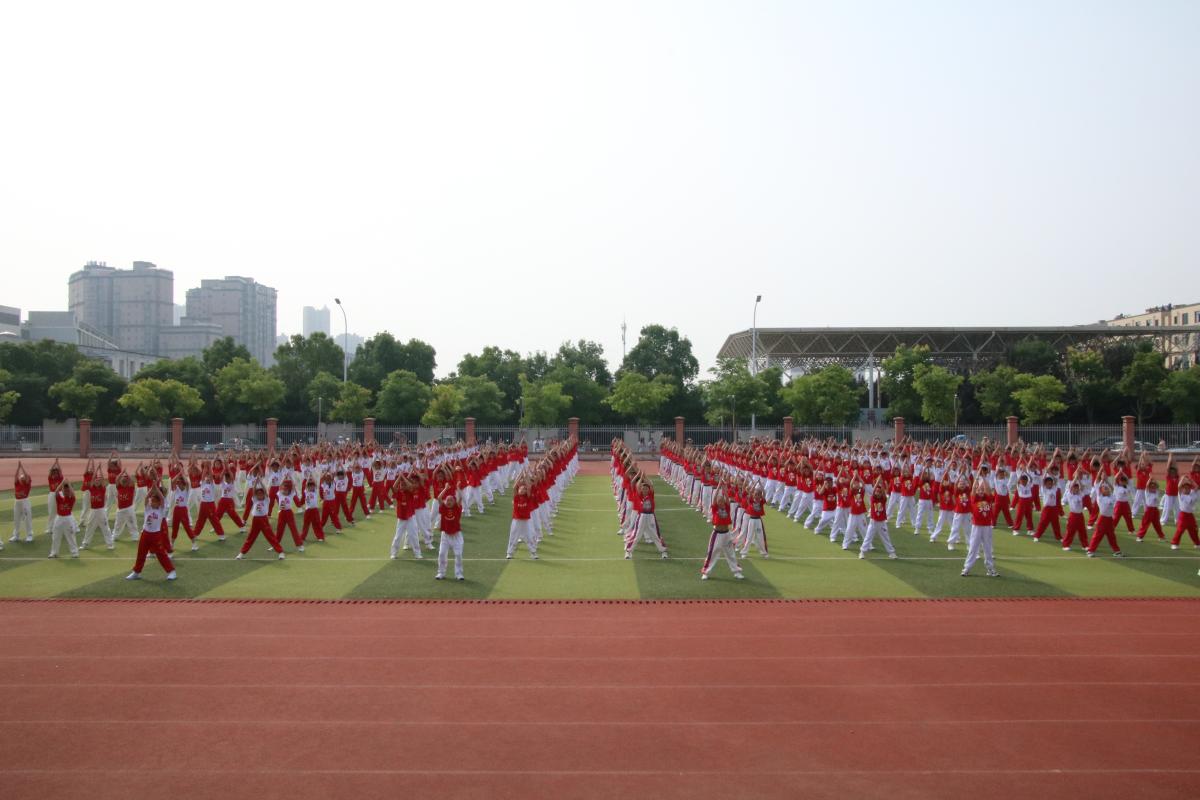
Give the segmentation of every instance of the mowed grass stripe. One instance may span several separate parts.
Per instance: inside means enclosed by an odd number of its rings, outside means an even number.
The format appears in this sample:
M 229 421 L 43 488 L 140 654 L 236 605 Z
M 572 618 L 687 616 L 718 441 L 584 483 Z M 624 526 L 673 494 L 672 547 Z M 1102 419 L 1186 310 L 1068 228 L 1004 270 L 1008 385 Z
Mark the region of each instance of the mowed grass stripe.
M 1077 547 L 1067 554 L 1050 537 L 1036 544 L 1001 527 L 996 529 L 995 546 L 1001 578 L 971 577 L 959 578 L 966 544 L 949 553 L 942 538 L 934 544 L 904 525 L 892 535 L 902 559 L 889 562 L 880 547 L 865 560 L 857 560 L 857 547 L 847 551 L 771 510 L 765 520 L 773 558 L 763 561 L 755 551 L 743 562 L 747 580 L 734 581 L 723 563 L 707 583 L 698 579 L 711 528 L 698 513 L 684 506 L 673 489 L 658 480 L 659 516 L 672 558 L 663 562 L 651 544 L 638 544 L 633 560 L 625 562 L 607 476 L 579 477 L 567 491 L 555 524 L 556 535 L 543 541 L 537 563 L 521 548 L 510 563 L 504 560 L 512 496 L 503 494 L 485 515 L 464 519 L 467 581 L 434 581 L 436 550 L 417 562 L 407 552 L 395 563 L 386 558 L 396 519 L 391 510 L 363 522 L 323 545 L 310 541 L 302 555 L 285 539 L 288 560 L 278 562 L 262 542 L 242 562 L 232 560 L 245 538 L 227 529 L 228 541 L 218 545 L 211 530 L 202 536 L 199 552 L 191 553 L 186 538 L 179 539 L 176 561 L 181 579 L 168 584 L 156 562 L 149 561 L 142 582 L 123 581 L 136 555 L 135 545 L 126 539 L 108 552 L 98 538 L 80 559 L 46 560 L 45 499 L 34 494 L 35 542 L 7 543 L 0 555 L 0 596 L 328 598 L 355 597 L 404 598 L 628 598 L 1065 596 L 1200 596 L 1195 550 L 1187 543 L 1177 552 L 1155 538 L 1139 544 L 1125 531 L 1117 536 L 1129 558 L 1116 560 L 1102 548 L 1100 557 L 1087 560 Z M 0 509 L 7 507 L 11 526 L 12 491 L 0 492 Z

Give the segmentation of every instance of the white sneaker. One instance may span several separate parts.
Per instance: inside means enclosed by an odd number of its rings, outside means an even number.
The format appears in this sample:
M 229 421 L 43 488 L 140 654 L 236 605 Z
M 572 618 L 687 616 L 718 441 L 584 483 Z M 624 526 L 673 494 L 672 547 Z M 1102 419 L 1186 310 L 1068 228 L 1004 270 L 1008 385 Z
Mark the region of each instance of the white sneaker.
M 668 553 L 664 551 L 661 555 L 661 559 L 665 560 L 668 559 Z
M 888 558 L 893 560 L 898 559 L 898 554 L 894 552 L 888 555 Z
M 135 572 L 130 572 L 125 578 L 125 580 L 137 580 L 141 579 L 140 573 Z
M 435 580 L 439 580 L 439 581 L 444 579 L 444 575 L 440 573 L 439 573 L 434 576 Z
M 744 580 L 745 577 L 743 573 L 739 572 L 734 574 L 735 579 L 740 580 Z
M 17 542 L 19 539 L 19 535 L 15 532 L 14 532 L 9 540 L 11 542 Z
M 217 541 L 220 542 L 224 542 L 226 537 L 223 534 L 222 536 L 218 536 Z
M 243 560 L 244 553 L 238 552 L 235 556 L 235 560 Z
M 390 559 L 392 560 L 396 560 L 398 555 L 394 552 L 390 554 Z
M 857 557 L 861 560 L 865 559 L 866 555 L 865 552 L 860 551 Z
M 281 552 L 278 555 L 278 560 L 284 560 L 285 558 L 285 553 Z
M 506 559 L 512 559 L 512 553 L 507 553 L 506 555 Z
M 28 534 L 24 540 L 27 543 L 32 543 L 33 541 L 33 536 Z M 51 534 L 47 533 L 48 537 Z
M 303 552 L 305 551 L 305 547 L 302 545 L 301 545 L 297 548 L 298 550 L 298 552 Z
M 955 549 L 953 544 L 948 544 L 947 547 L 948 551 L 952 551 Z
M 1177 550 L 1179 549 L 1179 545 L 1175 544 L 1172 544 L 1171 547 L 1172 550 Z
M 192 546 L 191 547 L 191 552 L 196 552 L 200 549 L 198 543 L 193 542 Z
M 700 577 L 701 580 L 706 581 L 710 578 L 709 577 L 706 573 L 702 573 Z
M 464 576 L 457 576 L 456 579 L 458 581 L 463 581 L 465 580 Z
M 624 559 L 626 560 L 630 560 L 631 558 L 631 553 L 627 550 L 624 555 Z
M 166 575 L 166 580 L 171 581 L 176 580 L 177 576 L 177 572 L 173 570 Z

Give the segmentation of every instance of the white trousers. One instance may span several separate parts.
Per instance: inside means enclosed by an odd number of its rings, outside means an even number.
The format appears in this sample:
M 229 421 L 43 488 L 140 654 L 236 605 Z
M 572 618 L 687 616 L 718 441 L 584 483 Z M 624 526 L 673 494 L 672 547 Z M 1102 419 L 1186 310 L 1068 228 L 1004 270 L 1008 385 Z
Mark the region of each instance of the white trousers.
M 78 556 L 78 546 L 76 540 L 76 535 L 78 528 L 76 521 L 72 515 L 56 517 L 51 532 L 51 543 L 50 556 L 57 556 L 62 539 L 65 538 L 72 556 Z
M 397 519 L 395 531 L 390 550 L 390 556 L 395 557 L 402 545 L 410 546 L 416 559 L 422 559 L 421 544 L 418 530 L 414 520 L 410 519 Z
M 957 543 L 962 539 L 963 529 L 967 527 L 970 515 L 966 513 L 955 513 L 951 521 L 950 530 L 950 534 L 947 540 L 947 544 L 950 545 Z
M 112 531 L 112 538 L 115 542 L 120 536 L 123 531 L 128 531 L 132 540 L 137 540 L 140 535 L 140 530 L 137 524 L 134 508 L 135 507 L 131 506 L 123 509 L 118 507 Z
M 875 539 L 878 538 L 889 555 L 894 554 L 895 550 L 890 538 L 886 521 L 880 521 L 872 520 L 867 526 L 860 552 L 864 554 L 871 550 Z
M 461 579 L 463 575 L 462 557 L 463 553 L 463 533 L 449 534 L 442 532 L 440 537 L 437 574 L 444 577 L 447 568 L 448 554 L 453 551 L 455 562 L 455 577 Z
M 632 529 L 626 537 L 625 544 L 626 551 L 632 551 L 639 541 L 654 544 L 660 553 L 666 553 L 667 549 L 661 535 L 655 515 L 648 513 L 638 513 L 636 517 L 636 521 Z
M 734 547 L 732 534 L 726 532 L 722 533 L 713 530 L 711 534 L 705 561 L 702 568 L 702 574 L 707 575 L 711 572 L 718 560 L 724 559 L 735 576 L 741 573 L 741 568 L 738 562 L 736 552 Z
M 511 523 L 509 537 L 506 554 L 511 557 L 516 547 L 518 540 L 524 540 L 531 556 L 536 556 L 537 544 L 533 534 L 532 527 L 529 520 L 513 519 Z
M 31 539 L 33 535 L 32 510 L 31 499 L 28 497 L 14 500 L 14 506 L 13 515 L 14 519 L 12 536 L 12 540 L 15 541 L 19 538 L 22 531 L 25 531 L 26 538 Z
M 768 556 L 768 551 L 765 530 L 761 518 L 746 517 L 744 524 L 745 533 L 742 539 L 741 556 L 745 557 L 753 544 L 763 556 Z
M 111 547 L 113 543 L 113 536 L 108 524 L 107 516 L 104 509 L 93 509 L 84 528 L 81 546 L 84 548 L 88 547 L 94 534 L 97 530 L 101 531 L 105 542 L 107 546 Z
M 967 556 L 964 565 L 964 572 L 969 572 L 981 553 L 985 562 L 985 566 L 989 572 L 995 571 L 993 552 L 993 526 L 972 526 L 970 532 Z

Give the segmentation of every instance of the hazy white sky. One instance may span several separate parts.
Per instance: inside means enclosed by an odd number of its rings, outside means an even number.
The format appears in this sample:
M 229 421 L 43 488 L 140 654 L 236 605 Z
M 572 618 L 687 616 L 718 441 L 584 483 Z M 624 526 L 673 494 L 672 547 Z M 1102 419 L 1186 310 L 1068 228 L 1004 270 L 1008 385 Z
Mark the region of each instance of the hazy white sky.
M 22 3 L 6 6 L 0 37 L 0 273 L 6 277 L 0 302 L 27 309 L 66 308 L 66 277 L 90 258 L 125 267 L 138 258 L 175 271 L 177 303 L 203 277 L 246 274 L 279 289 L 279 331 L 299 332 L 301 306 L 346 302 L 352 332 L 424 338 L 436 347 L 441 375 L 463 354 L 493 343 L 525 352 L 581 337 L 601 341 L 614 366 L 620 359 L 620 324 L 666 323 L 689 335 L 706 366 L 730 331 L 749 327 L 754 294 L 761 292 L 760 326 L 1080 323 L 1165 302 L 1200 301 L 1196 276 L 1200 223 L 1200 2 L 570 2 L 258 3 Z

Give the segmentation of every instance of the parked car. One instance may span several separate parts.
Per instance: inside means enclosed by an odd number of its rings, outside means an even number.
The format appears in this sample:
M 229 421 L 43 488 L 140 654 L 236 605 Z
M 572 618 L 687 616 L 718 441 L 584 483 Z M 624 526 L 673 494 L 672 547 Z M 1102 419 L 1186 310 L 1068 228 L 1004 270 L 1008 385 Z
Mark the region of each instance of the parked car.
M 1194 441 L 1189 444 L 1183 446 L 1168 448 L 1167 452 L 1174 453 L 1182 453 L 1193 454 L 1200 453 L 1200 441 Z
M 1101 437 L 1087 444 L 1086 447 L 1096 450 L 1110 449 L 1115 450 L 1121 450 L 1124 446 L 1124 441 L 1122 437 Z M 1134 451 L 1143 451 L 1154 452 L 1157 448 L 1154 444 L 1134 439 L 1133 446 Z

